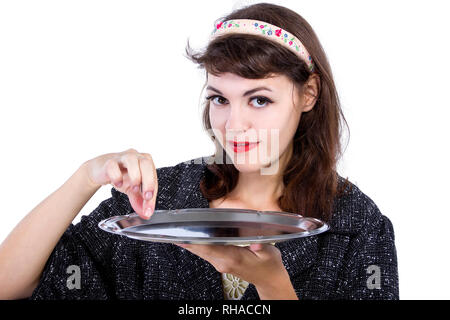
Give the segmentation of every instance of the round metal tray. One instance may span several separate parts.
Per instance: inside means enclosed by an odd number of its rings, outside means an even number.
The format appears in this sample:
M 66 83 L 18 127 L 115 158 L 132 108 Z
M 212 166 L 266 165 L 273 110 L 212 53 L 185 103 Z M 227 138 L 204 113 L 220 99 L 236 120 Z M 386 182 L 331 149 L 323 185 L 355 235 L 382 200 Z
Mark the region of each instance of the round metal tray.
M 215 244 L 248 246 L 252 243 L 274 243 L 319 234 L 328 230 L 329 225 L 318 219 L 306 217 L 297 214 L 275 211 L 262 211 L 243 209 L 221 208 L 188 208 L 190 209 L 156 210 L 149 220 L 142 219 L 135 213 L 122 216 L 114 216 L 101 221 L 98 225 L 102 230 L 135 239 L 147 241 L 170 243 Z

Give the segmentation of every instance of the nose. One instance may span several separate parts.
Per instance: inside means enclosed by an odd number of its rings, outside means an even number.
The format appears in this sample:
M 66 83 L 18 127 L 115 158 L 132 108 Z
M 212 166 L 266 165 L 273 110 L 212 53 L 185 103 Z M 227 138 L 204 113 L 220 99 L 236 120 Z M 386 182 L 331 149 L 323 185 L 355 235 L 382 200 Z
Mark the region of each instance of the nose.
M 250 121 L 249 117 L 247 116 L 245 111 L 243 107 L 239 105 L 234 105 L 229 108 L 229 111 L 230 109 L 228 116 L 225 126 L 226 131 L 235 132 L 243 132 L 247 131 L 251 124 Z

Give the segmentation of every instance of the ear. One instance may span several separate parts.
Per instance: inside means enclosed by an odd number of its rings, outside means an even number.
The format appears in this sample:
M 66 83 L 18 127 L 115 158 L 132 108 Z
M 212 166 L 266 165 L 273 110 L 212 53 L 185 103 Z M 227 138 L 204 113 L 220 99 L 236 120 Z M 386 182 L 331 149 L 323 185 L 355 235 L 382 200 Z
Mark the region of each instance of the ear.
M 307 112 L 313 109 L 317 101 L 318 96 L 320 91 L 320 79 L 318 75 L 314 73 L 310 75 L 308 80 L 307 81 L 304 85 L 303 94 L 302 99 L 303 97 L 303 112 Z

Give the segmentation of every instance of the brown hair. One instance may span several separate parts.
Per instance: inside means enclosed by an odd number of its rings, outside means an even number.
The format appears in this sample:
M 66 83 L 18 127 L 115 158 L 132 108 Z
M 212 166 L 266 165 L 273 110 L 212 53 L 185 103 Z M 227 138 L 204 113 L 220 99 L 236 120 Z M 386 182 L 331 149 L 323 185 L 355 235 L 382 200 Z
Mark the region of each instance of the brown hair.
M 316 35 L 307 21 L 297 13 L 285 7 L 266 3 L 259 3 L 236 10 L 218 20 L 249 19 L 260 20 L 278 26 L 296 36 L 308 50 L 315 64 L 314 72 L 320 77 L 320 88 L 314 109 L 302 114 L 297 130 L 293 138 L 293 153 L 283 173 L 284 193 L 278 200 L 278 206 L 284 211 L 296 213 L 310 217 L 314 217 L 327 221 L 331 219 L 333 200 L 342 193 L 349 181 L 346 178 L 345 185 L 341 185 L 336 169 L 337 162 L 342 155 L 340 139 L 343 121 L 348 126 L 341 109 L 330 66 L 325 53 Z M 247 79 L 262 79 L 274 74 L 284 74 L 293 82 L 299 94 L 310 74 L 306 64 L 294 53 L 285 47 L 259 36 L 244 34 L 225 34 L 209 43 L 203 52 L 193 53 L 188 41 L 186 49 L 187 57 L 211 74 L 232 73 Z M 226 153 L 222 148 L 223 162 L 207 164 L 206 174 L 200 184 L 201 193 L 210 201 L 225 196 L 235 187 L 238 181 L 239 172 L 230 162 L 226 162 Z M 203 123 L 209 134 L 211 127 L 209 116 L 209 101 L 204 101 Z M 216 143 L 216 156 L 221 146 Z M 216 137 L 210 136 L 214 142 Z

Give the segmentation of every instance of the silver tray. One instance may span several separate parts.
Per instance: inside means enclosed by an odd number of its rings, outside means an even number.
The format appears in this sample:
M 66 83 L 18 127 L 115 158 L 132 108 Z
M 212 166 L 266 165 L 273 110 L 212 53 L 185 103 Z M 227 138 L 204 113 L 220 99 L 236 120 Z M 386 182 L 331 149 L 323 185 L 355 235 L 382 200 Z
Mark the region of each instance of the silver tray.
M 156 210 L 148 221 L 140 217 L 135 213 L 121 216 L 114 216 L 101 221 L 98 225 L 102 230 L 135 239 L 147 241 L 170 243 L 216 244 L 245 246 L 254 243 L 274 243 L 302 237 L 316 235 L 329 230 L 329 225 L 318 219 L 306 217 L 296 214 L 277 211 L 262 211 L 243 209 L 219 208 L 188 208 L 190 209 Z

